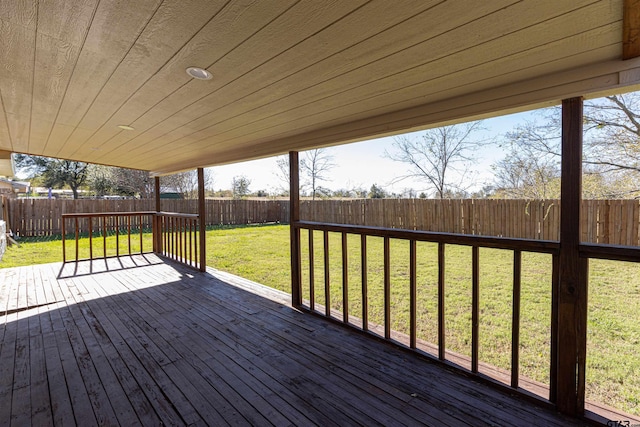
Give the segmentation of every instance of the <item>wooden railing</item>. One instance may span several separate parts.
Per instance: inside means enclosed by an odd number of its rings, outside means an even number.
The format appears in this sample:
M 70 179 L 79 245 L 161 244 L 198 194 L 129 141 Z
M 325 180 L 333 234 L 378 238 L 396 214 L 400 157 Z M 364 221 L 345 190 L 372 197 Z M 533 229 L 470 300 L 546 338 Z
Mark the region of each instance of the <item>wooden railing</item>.
M 404 345 L 393 338 L 402 335 L 391 329 L 391 266 L 390 248 L 392 239 L 409 242 L 409 275 L 408 282 L 409 320 L 408 347 L 415 350 L 426 350 L 418 345 L 417 328 L 417 242 L 431 242 L 437 244 L 438 285 L 437 290 L 437 355 L 432 355 L 442 361 L 448 361 L 453 354 L 447 351 L 445 336 L 445 266 L 447 245 L 461 245 L 471 247 L 472 309 L 471 350 L 470 371 L 474 374 L 479 374 L 479 333 L 480 313 L 479 248 L 492 248 L 513 251 L 512 293 L 511 360 L 510 380 L 498 379 L 516 390 L 520 387 L 519 367 L 520 363 L 520 302 L 521 296 L 522 256 L 523 252 L 552 254 L 553 271 L 551 287 L 553 306 L 558 287 L 559 243 L 554 241 L 475 236 L 455 234 L 321 223 L 305 221 L 295 221 L 292 226 L 298 239 L 302 230 L 308 231 L 308 248 L 304 248 L 308 258 L 304 263 L 310 267 L 306 276 L 308 280 L 309 300 L 303 301 L 302 308 L 370 333 L 370 327 L 379 327 L 382 338 Z M 383 238 L 383 325 L 374 325 L 369 322 L 367 240 L 371 237 Z M 354 315 L 348 311 L 350 295 L 347 235 L 360 236 L 360 289 L 362 305 L 361 312 Z M 330 276 L 329 233 L 340 234 L 341 276 L 342 300 L 334 305 L 331 300 L 331 285 L 333 280 Z M 554 377 L 556 370 L 557 312 L 552 308 L 550 326 L 550 377 Z M 320 270 L 324 269 L 324 304 L 318 312 L 315 291 L 315 276 L 316 262 L 320 263 Z M 322 232 L 322 259 L 315 258 L 314 232 Z M 298 292 L 302 293 L 302 249 L 297 255 L 301 286 Z M 557 396 L 553 380 L 549 386 L 548 399 L 553 402 Z M 459 357 L 453 362 L 458 365 Z M 435 346 L 431 346 L 429 350 L 435 350 Z M 340 307 L 342 312 L 333 308 Z
M 155 218 L 154 237 L 156 252 L 161 254 L 169 258 L 195 268 L 200 268 L 200 262 L 199 251 L 201 250 L 199 242 L 199 233 L 200 227 L 199 216 L 195 214 L 189 214 L 162 212 L 158 212 Z
M 519 392 L 525 390 L 553 403 L 558 401 L 558 366 L 559 326 L 560 246 L 559 241 L 518 239 L 335 224 L 295 220 L 292 224 L 292 236 L 298 243 L 291 258 L 296 260 L 294 283 L 300 283 L 298 289 L 291 289 L 300 295 L 300 308 L 363 331 L 444 362 L 451 366 Z M 511 251 L 513 270 L 511 274 L 511 349 L 509 370 L 495 368 L 479 358 L 479 327 L 481 323 L 480 294 L 480 248 L 491 248 Z M 550 308 L 548 349 L 549 383 L 543 384 L 520 375 L 521 369 L 521 333 L 527 333 L 521 329 L 521 288 L 523 273 L 522 258 L 525 253 L 547 254 L 551 256 Z M 469 274 L 471 281 L 471 331 L 470 356 L 458 354 L 447 347 L 445 324 L 445 293 L 448 288 L 445 280 L 446 248 L 454 245 L 471 247 Z M 437 330 L 435 343 L 426 342 L 419 337 L 418 286 L 418 260 L 425 254 L 419 253 L 418 242 L 431 242 L 437 246 L 429 262 L 437 265 Z M 636 247 L 583 243 L 578 246 L 582 272 L 586 276 L 590 259 L 604 259 L 640 263 L 640 247 Z M 393 240 L 408 242 L 408 286 L 402 290 L 402 296 L 392 296 L 392 273 L 394 266 L 390 253 Z M 382 316 L 371 322 L 370 271 L 382 267 Z M 392 298 L 404 299 L 408 301 L 408 327 L 403 331 L 392 330 Z M 382 245 L 382 261 L 371 261 L 368 257 L 367 244 L 371 246 L 373 237 Z M 607 413 L 612 408 L 602 409 L 601 403 L 589 402 L 589 408 L 597 413 Z M 374 291 L 381 292 L 380 285 L 376 281 Z M 353 313 L 353 307 L 362 303 L 357 312 Z M 332 293 L 333 286 L 342 291 Z M 354 259 L 357 271 L 352 271 Z M 360 283 L 351 284 L 350 279 Z M 329 255 L 337 252 L 336 258 Z M 318 282 L 317 276 L 324 276 Z M 329 263 L 339 264 L 339 268 Z
M 203 266 L 200 234 L 200 217 L 196 214 L 190 214 L 148 211 L 135 212 L 75 213 L 62 215 L 62 236 L 63 262 L 103 259 L 125 255 L 135 255 L 154 252 L 181 263 L 199 269 Z M 74 237 L 74 255 L 68 257 L 67 238 L 68 229 Z M 150 231 L 152 232 L 151 241 L 145 244 L 144 231 L 151 224 Z M 80 248 L 80 238 L 86 233 L 88 237 L 88 248 Z M 88 256 L 81 257 L 81 251 L 88 252 Z
M 145 219 L 155 216 L 155 212 L 148 211 L 140 212 L 115 212 L 62 214 L 62 237 L 63 261 L 67 263 L 68 259 L 77 261 L 114 257 L 126 254 L 130 255 L 148 253 L 153 251 L 152 245 L 145 248 L 143 239 Z M 68 258 L 66 241 L 68 220 L 72 220 L 72 230 L 75 241 L 75 257 Z M 88 258 L 80 258 L 79 238 L 83 234 L 79 230 L 86 230 L 89 239 Z M 102 241 L 102 253 L 97 255 L 93 244 L 96 239 Z M 114 250 L 110 250 L 106 240 L 110 236 L 115 236 Z M 127 248 L 122 253 L 120 244 L 123 238 Z M 138 243 L 137 247 L 132 244 L 132 234 L 134 243 Z M 97 233 L 98 237 L 93 236 Z

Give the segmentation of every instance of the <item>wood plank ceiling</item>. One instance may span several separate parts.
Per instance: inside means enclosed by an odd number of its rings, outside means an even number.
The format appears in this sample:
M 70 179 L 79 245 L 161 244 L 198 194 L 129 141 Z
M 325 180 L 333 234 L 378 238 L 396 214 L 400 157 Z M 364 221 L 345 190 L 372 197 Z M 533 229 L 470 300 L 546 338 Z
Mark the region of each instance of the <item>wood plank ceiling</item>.
M 268 1 L 246 0 L 0 0 L 0 149 L 147 170 L 162 173 L 279 154 L 289 151 L 336 144 L 555 103 L 564 97 L 612 92 L 640 81 L 639 58 L 622 61 L 624 3 L 631 0 L 497 0 L 483 1 L 403 0 L 286 0 Z M 184 70 L 191 65 L 206 68 L 214 75 L 210 81 L 192 80 Z M 135 130 L 122 130 L 117 125 L 130 125 Z

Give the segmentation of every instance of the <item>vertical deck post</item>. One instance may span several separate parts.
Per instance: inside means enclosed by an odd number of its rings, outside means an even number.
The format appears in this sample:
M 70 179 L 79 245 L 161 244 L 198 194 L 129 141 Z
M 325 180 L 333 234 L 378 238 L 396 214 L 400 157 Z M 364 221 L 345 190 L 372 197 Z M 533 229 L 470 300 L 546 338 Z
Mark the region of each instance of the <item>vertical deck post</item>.
M 161 253 L 162 250 L 161 245 L 161 241 L 162 231 L 160 225 L 160 218 L 158 214 L 161 210 L 160 191 L 160 177 L 156 176 L 154 179 L 154 184 L 155 206 L 156 215 L 154 215 L 153 220 L 152 235 L 153 233 L 153 251 L 156 253 Z
M 300 219 L 299 179 L 299 161 L 298 152 L 292 150 L 289 154 L 290 180 L 290 228 L 291 262 L 292 298 L 292 306 L 297 307 L 302 306 L 301 273 L 301 259 L 300 236 L 300 231 L 297 227 L 297 223 Z
M 562 101 L 562 150 L 560 238 L 558 302 L 557 313 L 557 363 L 556 380 L 557 406 L 561 412 L 574 416 L 582 416 L 584 408 L 587 308 L 587 260 L 579 258 L 582 159 L 583 101 L 580 96 Z
M 199 265 L 200 272 L 206 272 L 206 252 L 205 248 L 206 244 L 206 212 L 205 197 L 204 174 L 204 168 L 197 168 L 198 182 L 198 214 L 200 226 L 199 233 L 200 254 Z

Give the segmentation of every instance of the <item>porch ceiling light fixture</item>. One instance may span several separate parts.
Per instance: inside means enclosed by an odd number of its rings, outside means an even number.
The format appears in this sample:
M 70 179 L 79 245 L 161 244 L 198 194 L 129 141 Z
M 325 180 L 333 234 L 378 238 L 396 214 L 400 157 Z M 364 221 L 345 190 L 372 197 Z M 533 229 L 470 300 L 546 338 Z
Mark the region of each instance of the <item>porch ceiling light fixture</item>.
M 208 71 L 202 68 L 196 67 L 190 67 L 186 69 L 186 73 L 191 77 L 201 80 L 208 80 L 212 78 L 212 74 Z
M 123 130 L 127 130 L 130 131 L 135 130 L 135 128 L 131 126 L 127 125 L 118 125 L 118 129 L 119 128 Z

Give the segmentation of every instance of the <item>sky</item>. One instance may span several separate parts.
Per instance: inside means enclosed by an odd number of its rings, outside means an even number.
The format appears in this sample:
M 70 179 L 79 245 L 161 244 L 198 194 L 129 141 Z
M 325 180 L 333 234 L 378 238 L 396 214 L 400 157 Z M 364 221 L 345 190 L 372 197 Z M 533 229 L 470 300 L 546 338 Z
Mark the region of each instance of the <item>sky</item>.
M 337 166 L 330 171 L 331 180 L 319 184 L 332 190 L 361 188 L 369 190 L 374 183 L 390 193 L 401 193 L 410 187 L 419 193 L 425 191 L 428 195 L 431 190 L 424 182 L 408 179 L 397 182 L 397 178 L 407 174 L 407 165 L 384 157 L 385 150 L 393 150 L 394 137 L 387 137 L 328 148 L 328 152 L 333 156 L 333 162 Z M 496 144 L 506 132 L 513 130 L 516 125 L 522 124 L 527 120 L 534 120 L 536 116 L 534 111 L 508 115 L 484 120 L 482 125 L 485 130 L 474 134 L 477 139 L 495 141 L 474 154 L 476 158 L 473 169 L 477 172 L 474 184 L 469 190 L 473 191 L 478 190 L 492 181 L 491 165 L 503 158 L 506 153 Z M 264 190 L 271 194 L 275 194 L 286 185 L 277 176 L 276 156 L 264 159 L 210 168 L 213 172 L 213 186 L 215 190 L 230 189 L 233 177 L 245 175 L 251 182 L 250 191 Z M 420 131 L 413 134 L 419 135 Z

